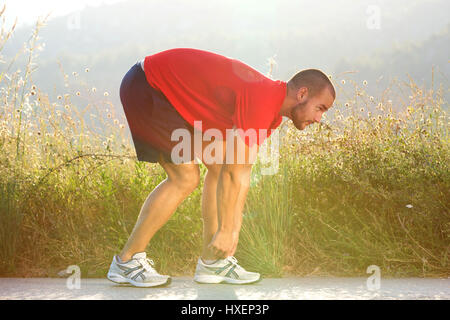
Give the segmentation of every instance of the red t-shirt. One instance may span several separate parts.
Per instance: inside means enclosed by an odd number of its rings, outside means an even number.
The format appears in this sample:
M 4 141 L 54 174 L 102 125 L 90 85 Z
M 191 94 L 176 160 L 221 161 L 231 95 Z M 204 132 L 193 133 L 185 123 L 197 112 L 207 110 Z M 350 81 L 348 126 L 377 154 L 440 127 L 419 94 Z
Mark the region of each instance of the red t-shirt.
M 265 137 L 259 137 L 259 129 L 267 130 L 267 137 L 280 125 L 282 118 L 279 113 L 286 94 L 287 83 L 280 80 L 272 80 L 240 61 L 207 51 L 188 48 L 177 48 L 150 55 L 145 58 L 144 65 L 146 78 L 151 86 L 162 92 L 183 118 L 194 127 L 194 121 L 202 121 L 202 132 L 214 128 L 219 130 L 226 139 L 226 130 L 234 127 L 245 130 L 256 129 L 258 146 L 264 141 Z M 245 139 L 248 145 L 254 144 Z

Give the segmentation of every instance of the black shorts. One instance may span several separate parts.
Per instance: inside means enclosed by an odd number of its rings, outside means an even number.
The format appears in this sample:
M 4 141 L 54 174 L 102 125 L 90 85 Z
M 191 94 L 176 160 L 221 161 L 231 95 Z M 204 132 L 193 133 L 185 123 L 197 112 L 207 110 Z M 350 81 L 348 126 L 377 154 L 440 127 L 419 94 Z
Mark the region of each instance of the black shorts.
M 171 141 L 171 136 L 173 131 L 180 128 L 188 130 L 193 138 L 194 128 L 183 118 L 162 93 L 149 85 L 144 72 L 141 67 L 140 62 L 138 62 L 128 71 L 121 82 L 120 91 L 120 97 L 127 121 L 130 129 L 138 160 L 155 163 L 159 161 L 160 153 L 167 162 L 173 162 L 171 159 L 171 154 L 172 148 L 180 141 Z M 189 157 L 190 161 L 194 160 L 194 155 L 192 149 Z

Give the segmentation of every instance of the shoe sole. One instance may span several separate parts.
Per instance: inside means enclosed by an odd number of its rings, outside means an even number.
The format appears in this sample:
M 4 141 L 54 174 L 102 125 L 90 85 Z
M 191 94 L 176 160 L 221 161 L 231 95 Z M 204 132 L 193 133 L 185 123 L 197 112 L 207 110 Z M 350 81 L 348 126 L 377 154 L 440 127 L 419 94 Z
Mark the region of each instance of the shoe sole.
M 172 280 L 170 276 L 164 281 L 159 282 L 147 283 L 137 282 L 131 279 L 123 277 L 124 276 L 118 275 L 113 275 L 108 273 L 107 275 L 107 279 L 115 283 L 120 284 L 130 284 L 133 286 L 142 288 L 155 287 L 161 286 L 168 285 L 170 284 Z
M 195 276 L 194 277 L 194 281 L 198 283 L 205 284 L 218 284 L 222 283 L 233 284 L 250 284 L 258 282 L 262 279 L 261 275 L 258 279 L 250 280 L 243 280 L 235 279 L 227 277 L 214 275 L 197 275 Z

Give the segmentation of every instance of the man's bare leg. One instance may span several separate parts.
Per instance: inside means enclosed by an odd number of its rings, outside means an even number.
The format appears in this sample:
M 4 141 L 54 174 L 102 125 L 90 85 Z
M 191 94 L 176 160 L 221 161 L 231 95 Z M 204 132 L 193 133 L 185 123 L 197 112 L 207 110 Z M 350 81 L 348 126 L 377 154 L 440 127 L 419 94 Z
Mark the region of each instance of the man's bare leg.
M 160 156 L 160 163 L 166 172 L 168 177 L 155 188 L 146 199 L 140 211 L 138 219 L 130 236 L 119 257 L 123 261 L 128 261 L 136 252 L 143 252 L 154 235 L 168 220 L 182 201 L 196 188 L 199 182 L 199 171 L 198 164 L 193 163 L 181 164 L 177 165 L 167 162 Z

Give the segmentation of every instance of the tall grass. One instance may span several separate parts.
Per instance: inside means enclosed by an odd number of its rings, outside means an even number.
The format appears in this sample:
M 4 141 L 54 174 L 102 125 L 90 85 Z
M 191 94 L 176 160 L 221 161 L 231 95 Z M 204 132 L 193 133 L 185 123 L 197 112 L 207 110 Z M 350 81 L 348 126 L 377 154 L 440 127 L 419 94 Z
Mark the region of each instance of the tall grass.
M 252 185 L 246 203 L 237 257 L 244 266 L 268 276 L 296 275 L 364 275 L 368 265 L 378 264 L 384 276 L 449 276 L 450 192 L 447 102 L 443 98 L 444 89 L 432 90 L 413 83 L 396 83 L 379 99 L 366 94 L 370 84 L 353 82 L 347 74 L 344 82 L 342 78 L 333 79 L 338 90 L 333 117 L 302 132 L 297 131 L 288 123 L 283 124 L 279 171 L 275 175 L 261 176 L 259 163 L 253 168 Z M 144 199 L 166 175 L 158 165 L 137 161 L 124 116 L 117 116 L 107 94 L 90 87 L 78 91 L 69 85 L 53 101 L 32 81 L 39 30 L 44 22 L 39 21 L 25 48 L 26 65 L 22 72 L 14 63 L 16 57 L 3 67 L 0 79 L 0 276 L 52 276 L 74 263 L 81 267 L 83 276 L 104 276 L 113 255 L 120 251 L 132 229 Z M 174 275 L 192 274 L 201 248 L 202 221 L 200 209 L 201 185 L 184 201 L 170 220 L 153 238 L 148 249 L 160 271 Z M 391 94 L 401 90 L 408 93 L 403 105 L 393 105 Z M 66 80 L 77 80 L 77 73 L 67 74 L 62 70 Z M 1 47 L 13 33 L 1 33 Z M 74 105 L 75 98 L 84 98 L 85 104 Z

